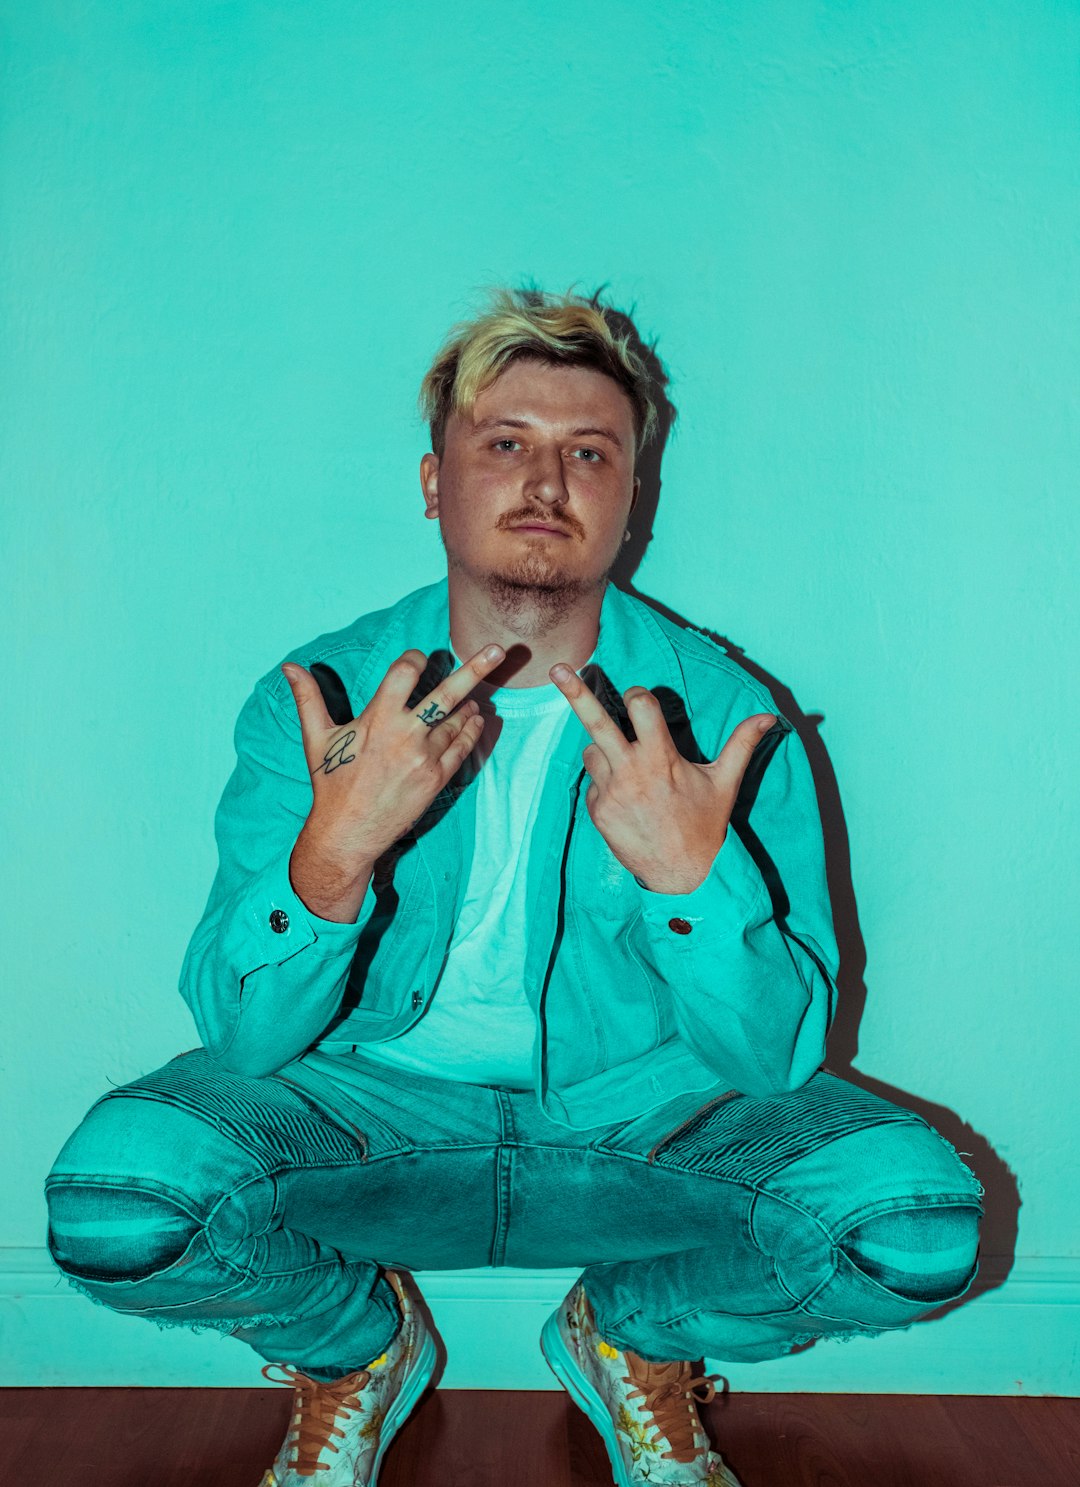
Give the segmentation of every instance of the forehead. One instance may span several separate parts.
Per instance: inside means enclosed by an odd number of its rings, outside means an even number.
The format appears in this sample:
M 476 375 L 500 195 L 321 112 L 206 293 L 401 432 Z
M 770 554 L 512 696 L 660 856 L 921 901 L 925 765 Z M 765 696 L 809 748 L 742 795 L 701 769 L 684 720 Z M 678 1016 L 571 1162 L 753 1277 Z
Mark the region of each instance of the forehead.
M 523 357 L 512 363 L 491 383 L 479 393 L 470 414 L 452 415 L 452 422 L 460 417 L 465 432 L 477 424 L 500 416 L 554 428 L 580 426 L 588 415 L 612 425 L 623 435 L 625 449 L 632 450 L 634 434 L 633 407 L 629 397 L 615 380 L 595 368 L 557 365 Z

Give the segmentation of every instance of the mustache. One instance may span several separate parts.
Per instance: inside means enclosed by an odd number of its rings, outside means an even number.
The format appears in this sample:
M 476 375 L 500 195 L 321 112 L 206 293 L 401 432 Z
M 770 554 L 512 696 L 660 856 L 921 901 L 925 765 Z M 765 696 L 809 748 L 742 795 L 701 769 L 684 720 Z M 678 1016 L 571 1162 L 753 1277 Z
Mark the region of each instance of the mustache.
M 571 532 L 575 529 L 565 523 L 554 520 L 546 514 L 531 512 L 510 517 L 504 524 L 509 527 L 525 524 L 537 524 L 554 528 L 561 531 Z

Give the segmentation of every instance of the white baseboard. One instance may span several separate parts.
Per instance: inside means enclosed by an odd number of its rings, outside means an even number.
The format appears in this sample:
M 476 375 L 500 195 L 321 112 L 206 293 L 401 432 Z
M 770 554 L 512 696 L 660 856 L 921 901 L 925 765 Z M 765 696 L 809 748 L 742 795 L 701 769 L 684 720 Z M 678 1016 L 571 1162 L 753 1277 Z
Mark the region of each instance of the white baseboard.
M 723 1374 L 738 1392 L 835 1392 L 1027 1395 L 1080 1395 L 1080 1257 L 1018 1259 L 1002 1283 L 941 1318 L 874 1338 L 823 1342 L 797 1355 L 752 1365 L 706 1359 L 707 1370 Z M 261 1358 L 231 1338 L 177 1328 L 161 1329 L 145 1320 L 122 1316 L 89 1302 L 60 1276 L 43 1248 L 0 1248 L 0 1386 L 270 1387 L 260 1374 Z M 528 1270 L 507 1268 L 416 1273 L 448 1352 L 441 1388 L 526 1390 L 559 1388 L 540 1355 L 537 1340 L 542 1323 L 579 1274 L 578 1270 Z M 983 1276 L 995 1269 L 993 1262 L 983 1262 Z

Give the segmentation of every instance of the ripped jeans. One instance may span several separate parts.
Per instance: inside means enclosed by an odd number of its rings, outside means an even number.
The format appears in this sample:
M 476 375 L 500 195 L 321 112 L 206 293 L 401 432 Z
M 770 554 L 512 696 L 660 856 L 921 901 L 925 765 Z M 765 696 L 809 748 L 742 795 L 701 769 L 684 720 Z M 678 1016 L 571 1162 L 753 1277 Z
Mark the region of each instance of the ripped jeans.
M 100 1098 L 64 1145 L 47 1180 L 50 1255 L 84 1294 L 116 1310 L 171 1324 L 217 1329 L 247 1342 L 263 1357 L 329 1380 L 361 1367 L 386 1349 L 400 1322 L 395 1296 L 380 1267 L 414 1270 L 492 1266 L 579 1267 L 602 1337 L 649 1360 L 772 1359 L 813 1338 L 900 1328 L 968 1289 L 976 1273 L 982 1188 L 954 1151 L 921 1117 L 823 1071 L 797 1092 L 761 1099 L 736 1094 L 709 1103 L 673 1132 L 661 1109 L 627 1122 L 575 1132 L 546 1118 L 532 1093 L 391 1070 L 363 1058 L 362 1049 L 337 1055 L 312 1052 L 266 1078 L 227 1073 L 200 1048 Z

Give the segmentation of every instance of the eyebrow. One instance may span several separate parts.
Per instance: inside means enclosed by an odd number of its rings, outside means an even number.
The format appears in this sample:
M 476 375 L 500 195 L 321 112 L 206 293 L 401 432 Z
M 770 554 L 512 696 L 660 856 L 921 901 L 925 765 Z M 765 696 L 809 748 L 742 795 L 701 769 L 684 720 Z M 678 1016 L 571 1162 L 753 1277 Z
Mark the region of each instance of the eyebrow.
M 570 437 L 597 436 L 608 439 L 619 449 L 623 449 L 623 442 L 617 433 L 607 426 L 596 425 L 576 427 L 569 431 Z M 473 425 L 473 433 L 480 433 L 498 427 L 510 427 L 526 429 L 531 426 L 527 420 L 511 417 L 498 417 L 492 416 Z

